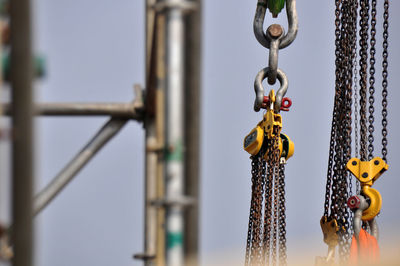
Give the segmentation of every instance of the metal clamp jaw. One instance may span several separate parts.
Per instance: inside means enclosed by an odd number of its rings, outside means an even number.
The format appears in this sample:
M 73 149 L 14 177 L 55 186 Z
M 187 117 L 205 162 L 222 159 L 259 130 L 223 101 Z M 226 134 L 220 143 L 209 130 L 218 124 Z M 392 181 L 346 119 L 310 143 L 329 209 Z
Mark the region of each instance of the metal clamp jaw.
M 360 218 L 364 221 L 368 221 L 371 220 L 378 215 L 381 209 L 382 203 L 382 198 L 380 193 L 375 189 L 371 187 L 374 183 L 389 167 L 382 158 L 376 157 L 369 161 L 362 161 L 358 158 L 354 158 L 350 159 L 346 165 L 347 169 L 360 181 L 363 195 L 369 198 L 370 202 L 369 206 L 362 213 L 362 217 Z

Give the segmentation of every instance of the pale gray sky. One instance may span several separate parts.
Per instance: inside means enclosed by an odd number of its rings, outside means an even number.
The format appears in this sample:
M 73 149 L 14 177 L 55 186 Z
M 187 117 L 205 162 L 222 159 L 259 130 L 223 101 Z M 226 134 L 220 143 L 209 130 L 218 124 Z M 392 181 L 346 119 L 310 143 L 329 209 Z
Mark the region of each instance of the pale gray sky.
M 242 139 L 262 117 L 262 113 L 253 112 L 253 82 L 258 71 L 268 64 L 268 52 L 255 39 L 251 28 L 257 1 L 208 0 L 204 2 L 203 34 L 202 150 L 201 179 L 201 256 L 203 265 L 210 265 L 214 259 L 220 259 L 215 265 L 243 265 L 250 197 L 250 162 L 248 154 L 242 150 Z M 132 261 L 131 254 L 142 251 L 143 211 L 143 131 L 141 125 L 131 121 L 94 159 L 37 219 L 37 265 L 44 266 L 91 265 L 103 266 L 116 265 L 142 265 L 137 261 Z M 144 83 L 144 1 L 97 1 L 93 0 L 75 1 L 35 0 L 35 49 L 47 57 L 48 76 L 36 84 L 37 101 L 125 102 L 133 100 L 132 83 Z M 306 252 L 312 264 L 316 255 L 324 255 L 327 249 L 323 243 L 319 223 L 323 206 L 334 84 L 334 1 L 297 1 L 299 31 L 296 40 L 286 49 L 280 51 L 279 66 L 289 77 L 289 89 L 287 95 L 294 101 L 290 112 L 283 114 L 284 131 L 295 142 L 295 155 L 288 162 L 286 176 L 288 253 L 290 262 L 300 252 Z M 396 154 L 399 143 L 400 128 L 398 122 L 399 106 L 394 102 L 400 98 L 399 51 L 400 42 L 399 19 L 395 12 L 400 10 L 400 1 L 391 1 L 389 60 L 389 170 L 374 185 L 383 195 L 383 208 L 378 220 L 381 230 L 380 244 L 395 243 L 395 247 L 400 248 L 400 231 L 396 230 L 400 220 L 397 204 L 397 192 L 400 156 Z M 86 142 L 106 120 L 102 118 L 45 118 L 37 120 L 37 189 L 47 184 L 64 165 Z M 380 119 L 377 113 L 375 150 L 380 151 Z M 378 20 L 377 54 L 381 55 L 381 15 Z M 380 63 L 378 59 L 377 66 L 377 89 L 380 82 Z M 284 14 L 278 21 L 287 28 Z M 3 206 L 0 218 L 7 219 Z M 274 22 L 268 16 L 266 25 Z M 380 14 L 382 3 L 378 0 Z

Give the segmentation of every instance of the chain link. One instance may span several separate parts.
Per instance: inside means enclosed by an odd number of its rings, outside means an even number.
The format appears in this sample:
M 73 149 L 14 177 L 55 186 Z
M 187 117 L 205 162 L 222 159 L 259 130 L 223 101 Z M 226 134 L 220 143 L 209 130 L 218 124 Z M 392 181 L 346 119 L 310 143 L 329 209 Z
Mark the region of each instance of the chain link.
M 252 193 L 250 207 L 245 260 L 245 265 L 270 265 L 270 261 L 275 266 L 279 260 L 279 265 L 283 266 L 287 266 L 286 243 L 286 229 L 284 165 L 280 163 L 280 153 L 279 149 L 280 133 L 278 127 L 274 131 L 275 138 L 268 139 L 265 135 L 264 140 L 265 144 L 257 155 L 251 157 L 252 161 Z M 295 39 L 297 32 L 297 16 L 295 0 L 290 0 L 286 1 L 289 28 L 287 34 L 283 35 L 283 28 L 279 25 L 271 25 L 266 36 L 264 33 L 263 28 L 265 12 L 267 0 L 260 0 L 258 1 L 254 24 L 255 34 L 258 41 L 266 48 L 276 50 L 269 54 L 270 58 L 269 63 L 273 62 L 274 67 L 270 66 L 269 73 L 267 73 L 268 80 L 270 84 L 275 84 L 276 74 L 278 63 L 278 53 L 279 49 L 285 48 Z M 265 153 L 267 157 L 266 162 L 264 158 Z M 255 96 L 259 96 L 257 91 Z
M 279 188 L 278 184 L 279 178 L 279 151 L 278 144 L 279 146 L 278 132 L 276 132 L 276 136 L 272 139 L 272 148 L 271 152 L 272 156 L 272 160 L 268 161 L 269 166 L 273 168 L 274 176 L 274 185 L 273 183 L 274 189 L 273 193 L 274 195 L 273 205 L 274 207 L 273 223 L 272 240 L 272 266 L 276 266 L 277 260 L 277 242 L 278 234 L 277 236 L 278 228 L 278 214 L 279 208 L 278 210 L 279 204 L 278 206 L 279 196 Z
M 369 80 L 370 85 L 369 90 L 369 112 L 368 123 L 369 121 L 368 130 L 369 133 L 368 138 L 368 160 L 371 160 L 373 157 L 374 145 L 373 147 L 374 137 L 373 135 L 374 131 L 374 94 L 375 90 L 374 86 L 375 82 L 375 55 L 376 51 L 375 47 L 376 39 L 375 37 L 376 33 L 376 0 L 371 0 L 371 23 L 370 36 L 371 34 L 370 43 L 370 58 L 369 62 L 370 64 L 369 75 L 370 73 Z
M 389 17 L 389 0 L 384 0 L 384 12 L 383 16 L 384 20 L 383 25 L 383 51 L 382 55 L 383 59 L 382 65 L 383 69 L 382 74 L 383 79 L 382 80 L 382 156 L 383 160 L 387 162 L 387 132 L 388 134 L 387 127 L 387 97 L 388 93 L 387 89 L 388 85 L 388 78 L 387 80 L 388 74 L 388 37 L 389 37 L 388 33 L 389 21 L 388 23 Z
M 284 168 L 279 161 L 279 133 L 277 128 L 275 132 L 275 137 L 269 140 L 264 136 L 267 143 L 266 147 L 261 150 L 258 155 L 251 157 L 252 161 L 252 197 L 250 207 L 250 212 L 247 239 L 245 265 L 277 265 L 279 258 L 279 265 L 283 266 L 287 265 L 286 260 L 286 227 L 284 177 Z M 267 154 L 267 161 L 263 159 L 263 154 Z
M 339 252 L 341 264 L 345 264 L 348 258 L 351 236 L 351 228 L 352 214 L 347 206 L 347 199 L 352 190 L 352 185 L 351 176 L 347 173 L 346 164 L 351 157 L 352 118 L 353 90 L 353 81 L 357 79 L 357 69 L 355 65 L 357 61 L 356 51 L 357 43 L 357 11 L 358 5 L 356 0 L 347 1 L 335 0 L 335 63 L 336 67 L 335 72 L 335 94 L 330 143 L 325 196 L 324 212 L 324 216 L 330 219 L 336 219 L 340 227 L 339 236 Z
M 357 58 L 357 50 L 358 46 L 357 39 L 357 34 L 354 35 L 353 64 L 353 76 L 354 98 L 354 135 L 355 141 L 354 139 L 355 146 L 354 157 L 359 157 L 359 136 L 358 131 L 359 133 L 358 127 L 359 121 L 358 117 L 359 113 L 358 108 L 358 81 Z M 356 33 L 358 29 L 357 11 L 358 7 L 358 1 L 355 1 L 354 9 L 353 12 L 356 12 L 354 22 L 353 20 L 354 25 L 353 26 Z M 357 196 L 360 192 L 360 183 L 358 179 L 355 179 L 356 189 Z M 353 178 L 351 174 L 350 180 Z M 352 192 L 350 192 L 350 195 L 352 195 Z M 351 189 L 352 185 L 350 185 Z
M 270 232 L 272 231 L 271 228 L 273 226 L 273 222 L 271 218 L 272 216 L 272 210 L 273 196 L 272 192 L 273 184 L 273 179 L 274 171 L 273 166 L 272 168 L 270 164 L 268 164 L 267 171 L 267 180 L 265 192 L 265 203 L 264 230 L 264 248 L 265 260 L 263 260 L 267 262 L 267 265 L 269 265 L 270 258 L 271 242 Z M 272 153 L 269 149 L 268 152 L 268 161 L 270 162 L 273 160 Z
M 360 48 L 360 86 L 360 157 L 362 161 L 367 161 L 367 132 L 366 109 L 367 105 L 366 101 L 367 93 L 367 64 L 368 56 L 367 52 L 368 48 L 368 40 L 369 36 L 368 32 L 369 26 L 369 0 L 360 0 L 360 44 L 359 42 Z
M 251 249 L 252 248 L 253 234 L 253 218 L 255 210 L 256 191 L 257 185 L 257 176 L 259 164 L 257 163 L 259 162 L 258 155 L 251 157 L 252 163 L 252 191 L 250 207 L 250 212 L 248 225 L 247 242 L 246 246 L 245 265 L 247 266 L 249 262 L 253 260 L 253 256 L 252 258 L 253 253 Z
M 375 84 L 376 28 L 377 0 L 351 0 L 347 1 L 335 0 L 335 66 L 335 95 L 329 152 L 326 189 L 325 193 L 324 216 L 330 219 L 336 219 L 340 227 L 339 236 L 339 246 L 340 264 L 346 265 L 348 257 L 351 237 L 353 230 L 351 226 L 353 219 L 353 213 L 349 211 L 346 202 L 348 198 L 353 192 L 352 176 L 347 172 L 346 165 L 352 155 L 352 125 L 353 97 L 354 99 L 354 126 L 355 148 L 354 155 L 363 161 L 372 160 L 374 149 L 374 104 Z M 384 5 L 383 41 L 382 102 L 382 155 L 385 162 L 387 153 L 387 97 L 388 37 L 389 1 L 385 0 Z M 356 180 L 356 194 L 360 193 L 360 184 Z M 357 51 L 359 51 L 359 70 L 357 66 Z M 357 31 L 360 35 L 357 41 Z M 363 226 L 368 230 L 368 225 Z
M 287 261 L 286 234 L 286 218 L 285 195 L 285 166 L 282 162 L 279 166 L 279 184 L 278 182 L 279 190 L 279 222 L 278 220 L 279 227 L 279 263 L 281 266 L 285 266 L 287 265 Z

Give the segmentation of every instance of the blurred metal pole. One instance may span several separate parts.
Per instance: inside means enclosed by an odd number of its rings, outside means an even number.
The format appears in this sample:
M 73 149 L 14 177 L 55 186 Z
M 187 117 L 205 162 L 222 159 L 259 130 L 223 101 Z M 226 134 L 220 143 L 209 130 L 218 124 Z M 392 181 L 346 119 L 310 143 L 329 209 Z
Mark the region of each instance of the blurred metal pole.
M 166 265 L 197 265 L 198 239 L 198 208 L 195 203 L 194 211 L 189 211 L 189 216 L 184 216 L 183 206 L 188 202 L 193 202 L 193 198 L 188 198 L 184 195 L 195 196 L 195 202 L 198 196 L 199 138 L 199 124 L 200 48 L 200 24 L 200 13 L 196 12 L 192 17 L 192 12 L 197 10 L 199 1 L 175 1 L 161 0 L 155 1 L 147 0 L 146 63 L 147 74 L 146 111 L 145 125 L 146 133 L 146 180 L 145 241 L 145 253 L 140 256 L 136 256 L 147 260 L 146 265 L 150 265 L 155 254 L 155 265 L 159 266 Z M 152 205 L 156 200 L 161 204 L 156 211 Z M 185 226 L 185 219 L 193 220 L 193 225 Z M 185 107 L 190 104 L 194 103 L 193 107 Z M 153 222 L 156 214 L 157 222 Z M 186 180 L 189 186 L 184 186 Z M 191 168 L 185 171 L 186 166 Z M 190 86 L 195 86 L 193 91 Z
M 146 109 L 144 121 L 145 135 L 145 193 L 144 224 L 144 253 L 136 255 L 134 257 L 143 259 L 146 266 L 154 265 L 154 262 L 163 261 L 157 248 L 158 223 L 157 222 L 157 209 L 150 203 L 157 198 L 157 168 L 159 157 L 157 146 L 159 143 L 159 137 L 157 133 L 156 114 L 156 66 L 157 58 L 156 39 L 157 31 L 156 26 L 157 22 L 156 13 L 154 9 L 155 0 L 146 0 L 146 63 L 146 105 Z M 155 264 L 160 266 L 160 263 Z
M 185 265 L 196 266 L 199 264 L 198 258 L 199 240 L 199 221 L 200 217 L 199 213 L 200 203 L 199 195 L 200 181 L 200 140 L 201 102 L 201 46 L 202 40 L 201 36 L 202 28 L 202 18 L 201 20 L 202 11 L 201 0 L 192 0 L 196 3 L 197 8 L 187 15 L 185 23 L 186 27 L 185 32 L 185 57 L 186 59 L 185 64 L 186 74 L 185 87 L 185 100 L 186 113 L 185 122 L 186 152 L 185 171 L 185 194 L 198 203 L 185 210 L 185 228 L 184 232 L 185 240 L 185 247 L 186 261 Z
M 48 116 L 105 116 L 120 117 L 132 119 L 137 120 L 142 120 L 143 116 L 139 109 L 143 107 L 134 102 L 130 103 L 45 103 L 35 104 L 34 111 L 35 115 Z M 4 114 L 9 115 L 11 114 L 11 105 L 7 104 L 2 104 L 0 107 L 4 108 Z
M 51 202 L 53 198 L 57 196 L 65 187 L 79 172 L 97 153 L 104 145 L 118 133 L 129 120 L 125 119 L 111 118 L 89 142 L 61 171 L 35 198 L 34 202 L 33 215 L 36 215 Z M 15 224 L 13 230 L 15 230 Z
M 12 184 L 12 217 L 14 228 L 12 235 L 14 254 L 12 262 L 14 266 L 31 266 L 33 261 L 33 253 L 32 249 L 33 241 L 33 229 L 31 216 L 32 212 L 32 192 L 34 179 L 33 176 L 34 171 L 33 166 L 33 121 L 32 86 L 33 70 L 31 44 L 31 12 L 29 0 L 10 0 L 11 34 L 11 77 L 13 114 L 12 125 L 13 132 L 12 159 L 12 173 L 13 177 Z
M 167 5 L 173 2 L 166 0 L 159 2 L 165 5 L 164 13 L 166 21 L 165 25 L 166 73 L 166 86 L 165 90 L 166 100 L 165 112 L 166 130 L 165 134 L 166 148 L 165 161 L 166 199 L 170 200 L 183 198 L 184 194 L 184 151 L 186 147 L 185 143 L 184 126 L 185 102 L 184 102 L 185 52 L 185 30 L 183 9 L 179 5 L 181 1 L 174 1 L 174 5 L 170 6 Z M 166 260 L 168 266 L 179 266 L 184 265 L 184 227 L 183 206 L 179 205 L 166 205 Z

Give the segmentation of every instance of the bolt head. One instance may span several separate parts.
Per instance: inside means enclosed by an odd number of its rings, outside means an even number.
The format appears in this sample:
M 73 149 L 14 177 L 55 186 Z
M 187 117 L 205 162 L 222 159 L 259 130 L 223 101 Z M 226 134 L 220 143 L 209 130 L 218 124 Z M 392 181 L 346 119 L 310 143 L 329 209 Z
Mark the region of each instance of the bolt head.
M 277 24 L 273 24 L 268 27 L 267 32 L 272 38 L 276 38 L 275 39 L 280 37 L 283 33 L 283 29 L 281 25 Z
M 353 196 L 348 199 L 347 204 L 350 209 L 358 209 L 360 206 L 361 201 L 358 196 Z

